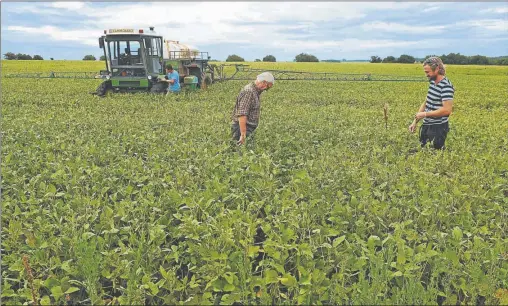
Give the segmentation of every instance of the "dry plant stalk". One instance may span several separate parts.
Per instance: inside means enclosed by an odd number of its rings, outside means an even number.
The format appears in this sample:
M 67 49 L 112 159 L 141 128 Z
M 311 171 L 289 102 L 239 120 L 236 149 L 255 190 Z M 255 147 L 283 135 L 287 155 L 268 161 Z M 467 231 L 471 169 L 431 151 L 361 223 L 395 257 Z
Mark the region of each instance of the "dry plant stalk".
M 388 114 L 388 103 L 385 103 L 383 110 L 384 111 L 385 127 L 387 130 Z
M 35 291 L 33 283 L 33 276 L 31 268 L 28 261 L 28 257 L 29 256 L 25 255 L 23 257 L 23 263 L 28 276 L 28 279 L 31 290 L 33 303 L 34 305 L 38 305 Z

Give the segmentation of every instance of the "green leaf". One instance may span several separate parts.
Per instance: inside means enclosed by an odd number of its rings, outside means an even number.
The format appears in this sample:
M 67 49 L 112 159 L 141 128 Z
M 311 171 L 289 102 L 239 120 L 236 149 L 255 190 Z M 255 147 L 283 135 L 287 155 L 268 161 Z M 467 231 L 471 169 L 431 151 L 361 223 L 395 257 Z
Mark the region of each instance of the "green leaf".
M 233 284 L 234 280 L 234 275 L 233 275 L 230 273 L 225 273 L 223 276 L 227 282 L 229 284 Z
M 251 257 L 257 256 L 258 251 L 259 253 L 260 247 L 261 246 L 249 246 L 248 249 L 248 256 Z
M 64 292 L 67 294 L 71 294 L 71 293 L 79 291 L 80 289 L 76 287 L 70 287 L 69 289 Z
M 236 287 L 232 284 L 229 283 L 224 286 L 224 291 L 233 291 Z
M 60 297 L 63 296 L 64 292 L 63 294 L 62 290 L 60 286 L 54 286 L 56 287 L 52 287 L 51 290 L 52 295 L 56 301 L 59 301 Z
M 55 194 L 57 191 L 56 187 L 52 184 L 50 184 L 48 188 L 48 192 L 52 194 Z
M 64 261 L 61 265 L 61 269 L 68 273 L 72 271 L 71 267 L 70 266 L 70 261 Z
M 288 273 L 289 274 L 285 274 L 284 277 L 280 278 L 279 279 L 282 284 L 288 287 L 293 287 L 297 286 L 297 282 L 295 277 Z
M 51 278 L 47 278 L 44 282 L 44 286 L 49 289 L 51 290 L 54 287 L 59 285 L 61 283 L 58 280 L 53 277 L 49 277 Z
M 336 247 L 345 240 L 345 235 L 338 237 L 335 239 L 334 240 L 332 244 L 334 248 L 335 247 Z
M 455 240 L 460 241 L 462 239 L 463 235 L 462 231 L 459 227 L 455 226 L 457 227 L 454 227 L 453 232 L 453 236 Z
M 159 288 L 152 282 L 148 282 L 147 284 L 152 294 L 153 295 L 157 295 L 159 291 Z
M 263 273 L 265 274 L 264 278 L 265 280 L 265 284 L 267 284 L 267 285 L 272 283 L 276 283 L 278 280 L 278 275 L 277 271 L 273 270 L 267 270 Z
M 356 197 L 354 195 L 353 197 L 352 195 L 351 200 L 350 202 L 352 207 L 357 207 L 359 202 L 358 201 Z
M 162 266 L 160 266 L 159 269 L 160 272 L 163 277 L 163 278 L 168 279 L 168 274 Z
M 43 305 L 52 305 L 52 304 L 51 300 L 49 296 L 45 295 L 45 297 L 44 295 L 40 301 L 40 304 Z

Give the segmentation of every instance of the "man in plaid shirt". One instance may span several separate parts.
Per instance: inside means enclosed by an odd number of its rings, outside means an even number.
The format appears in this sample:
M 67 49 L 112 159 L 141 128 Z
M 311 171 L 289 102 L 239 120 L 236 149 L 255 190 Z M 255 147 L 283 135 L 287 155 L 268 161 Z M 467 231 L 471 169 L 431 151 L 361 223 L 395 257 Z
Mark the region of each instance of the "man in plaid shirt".
M 270 89 L 274 83 L 274 78 L 272 74 L 268 72 L 264 72 L 257 76 L 256 80 L 243 87 L 238 96 L 232 115 L 232 129 L 233 139 L 240 145 L 244 144 L 247 137 L 253 138 L 253 133 L 258 126 L 260 115 L 260 96 L 262 92 Z

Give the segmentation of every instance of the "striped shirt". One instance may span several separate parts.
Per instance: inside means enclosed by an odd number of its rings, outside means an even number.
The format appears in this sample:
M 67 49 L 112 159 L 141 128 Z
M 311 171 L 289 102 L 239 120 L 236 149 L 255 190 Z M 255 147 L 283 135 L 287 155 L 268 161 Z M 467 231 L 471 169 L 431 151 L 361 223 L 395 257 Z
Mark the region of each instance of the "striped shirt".
M 256 88 L 253 82 L 243 87 L 238 96 L 231 118 L 233 122 L 238 122 L 238 116 L 247 116 L 247 124 L 254 126 L 258 126 L 260 115 L 260 91 Z
M 449 100 L 453 100 L 455 90 L 453 85 L 450 80 L 446 77 L 445 77 L 436 85 L 434 80 L 431 81 L 429 87 L 427 95 L 426 100 L 425 112 L 433 111 L 443 107 L 443 102 Z M 440 117 L 425 117 L 423 123 L 425 125 L 431 125 L 440 124 L 448 122 L 448 116 L 444 116 Z

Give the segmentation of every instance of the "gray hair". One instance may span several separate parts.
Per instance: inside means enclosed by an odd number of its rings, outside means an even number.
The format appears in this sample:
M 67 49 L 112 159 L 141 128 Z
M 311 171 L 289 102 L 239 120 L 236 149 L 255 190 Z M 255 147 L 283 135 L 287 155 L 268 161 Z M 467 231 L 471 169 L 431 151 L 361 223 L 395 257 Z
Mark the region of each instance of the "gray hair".
M 445 75 L 445 69 L 444 65 L 442 61 L 439 57 L 437 57 L 433 56 L 435 57 L 430 57 L 426 59 L 423 63 L 423 66 L 428 65 L 432 70 L 436 70 L 434 69 L 439 68 L 439 74 L 441 75 Z
M 274 84 L 274 82 L 275 80 L 273 75 L 269 72 L 262 72 L 264 73 L 259 74 L 256 79 L 260 82 L 266 81 L 266 82 Z

